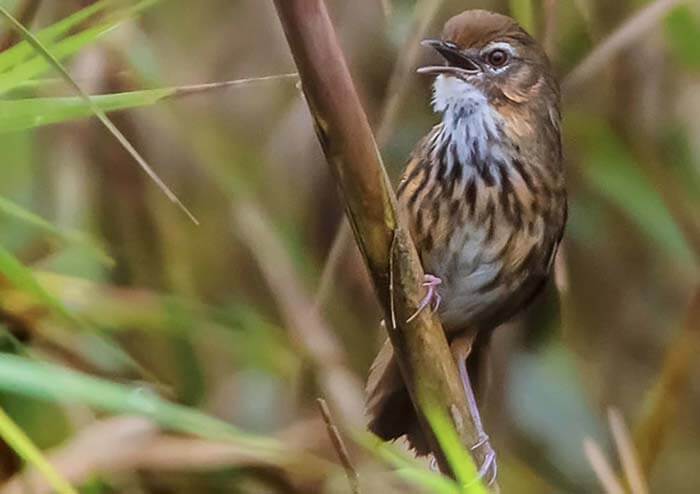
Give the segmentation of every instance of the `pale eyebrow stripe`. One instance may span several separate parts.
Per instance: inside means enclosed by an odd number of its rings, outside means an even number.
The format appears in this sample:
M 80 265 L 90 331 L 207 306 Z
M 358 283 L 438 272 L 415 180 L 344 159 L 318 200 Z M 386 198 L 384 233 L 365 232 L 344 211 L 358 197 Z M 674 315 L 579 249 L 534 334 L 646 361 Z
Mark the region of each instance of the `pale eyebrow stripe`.
M 515 50 L 511 44 L 503 41 L 493 42 L 489 44 L 483 49 L 482 48 L 481 53 L 487 52 L 497 48 L 506 51 L 511 55 L 517 54 Z

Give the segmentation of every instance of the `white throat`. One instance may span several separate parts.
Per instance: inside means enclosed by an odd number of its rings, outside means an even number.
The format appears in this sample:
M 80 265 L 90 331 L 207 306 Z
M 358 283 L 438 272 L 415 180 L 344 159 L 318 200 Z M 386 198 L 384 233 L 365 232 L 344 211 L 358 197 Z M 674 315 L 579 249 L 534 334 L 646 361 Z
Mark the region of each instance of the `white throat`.
M 435 111 L 443 114 L 443 130 L 437 137 L 436 148 L 442 145 L 453 145 L 461 165 L 468 166 L 487 161 L 489 157 L 502 158 L 504 154 L 500 144 L 502 119 L 498 113 L 492 109 L 485 94 L 480 89 L 465 81 L 451 76 L 439 75 L 434 82 L 432 104 Z

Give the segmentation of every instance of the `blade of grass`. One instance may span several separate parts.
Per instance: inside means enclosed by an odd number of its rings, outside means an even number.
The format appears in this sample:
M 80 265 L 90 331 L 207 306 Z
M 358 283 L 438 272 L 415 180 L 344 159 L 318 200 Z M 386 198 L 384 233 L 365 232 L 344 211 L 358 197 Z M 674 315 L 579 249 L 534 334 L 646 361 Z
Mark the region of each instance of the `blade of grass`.
M 353 439 L 376 457 L 395 468 L 395 473 L 407 481 L 423 488 L 428 492 L 438 494 L 460 494 L 460 489 L 453 480 L 436 472 L 428 470 L 423 465 L 413 458 L 409 458 L 394 445 L 380 440 L 375 436 L 363 431 L 353 434 Z
M 458 482 L 461 486 L 461 492 L 464 494 L 487 494 L 487 490 L 482 483 L 472 458 L 468 451 L 464 448 L 455 430 L 446 414 L 441 409 L 429 403 L 424 406 L 426 416 L 445 454 Z
M 225 422 L 188 407 L 171 403 L 161 398 L 148 388 L 118 384 L 74 371 L 55 365 L 10 355 L 0 355 L 0 389 L 7 392 L 19 394 L 41 400 L 62 403 L 78 403 L 90 406 L 103 411 L 121 414 L 134 414 L 147 417 L 169 429 L 211 439 L 226 440 L 233 440 L 241 444 L 245 444 L 259 451 L 272 453 L 281 449 L 281 444 L 276 440 L 248 434 Z
M 275 438 L 247 433 L 228 423 L 189 407 L 172 403 L 163 399 L 149 388 L 115 383 L 52 364 L 30 360 L 26 358 L 0 354 L 0 390 L 39 400 L 65 404 L 76 403 L 88 406 L 101 411 L 116 414 L 136 415 L 149 418 L 165 429 L 219 442 L 226 442 L 239 447 L 249 462 L 259 462 L 272 463 L 296 472 L 331 472 L 337 468 L 333 463 L 307 452 L 285 446 L 281 441 Z
M 98 345 L 104 356 L 111 358 L 114 362 L 137 371 L 140 375 L 157 383 L 157 379 L 121 348 L 92 327 L 82 318 L 77 316 L 67 309 L 64 303 L 47 290 L 37 280 L 32 270 L 23 265 L 12 253 L 0 245 L 0 274 L 4 276 L 12 286 L 34 298 L 37 302 L 46 307 L 70 325 L 90 336 L 93 344 Z
M 583 165 L 581 169 L 586 182 L 607 200 L 622 211 L 669 256 L 685 263 L 692 263 L 694 259 L 693 251 L 653 183 L 645 175 L 638 172 L 639 164 L 630 150 L 608 123 L 601 119 L 570 112 L 567 127 L 567 134 L 572 141 L 581 143 L 580 152 Z
M 0 100 L 0 133 L 24 130 L 88 117 L 94 114 L 91 106 L 82 97 L 51 97 L 47 98 L 33 98 L 9 100 Z M 294 73 L 250 78 L 202 84 L 152 89 L 110 94 L 91 96 L 92 101 L 103 111 L 107 112 L 151 106 L 166 99 L 185 96 L 217 90 L 263 82 L 282 80 L 296 80 L 298 76 Z
M 78 85 L 58 59 L 45 47 L 43 43 L 20 23 L 4 8 L 0 6 L 0 12 L 11 24 L 15 29 L 19 31 L 27 42 L 48 61 L 53 68 L 58 71 L 64 79 L 85 101 L 101 122 L 121 145 L 126 150 L 170 201 L 177 205 L 190 219 L 195 225 L 199 224 L 198 220 L 161 179 L 147 162 L 120 131 L 82 88 Z
M 0 75 L 0 94 L 5 94 L 19 87 L 28 80 L 41 74 L 50 68 L 50 64 L 43 57 L 33 57 L 13 67 Z M 83 48 L 94 42 L 107 32 L 116 26 L 109 24 L 104 24 L 78 33 L 66 39 L 51 45 L 51 50 L 57 60 L 62 60 L 73 55 L 78 52 Z
M 6 216 L 20 221 L 49 234 L 57 238 L 66 243 L 79 245 L 87 248 L 87 252 L 106 265 L 114 265 L 114 260 L 103 250 L 96 245 L 91 239 L 81 232 L 61 229 L 48 221 L 5 198 L 0 196 L 0 213 Z M 0 100 L 0 110 L 2 107 L 2 103 Z M 2 116 L 0 116 L 0 123 L 2 120 Z
M 51 309 L 57 314 L 69 322 L 77 325 L 82 328 L 85 328 L 85 323 L 73 315 L 67 309 L 60 301 L 47 291 L 37 282 L 30 269 L 26 267 L 13 255 L 0 244 L 0 272 L 12 285 L 33 297 L 43 305 Z
M 26 434 L 22 430 L 6 413 L 1 407 L 0 410 L 0 435 L 7 444 L 22 458 L 27 462 L 31 464 L 45 477 L 53 489 L 60 494 L 77 494 L 77 492 L 56 470 L 47 460 Z
M 109 15 L 95 26 L 89 27 L 60 39 L 63 35 L 80 23 L 101 12 L 105 8 L 94 10 L 94 5 L 86 8 L 74 14 L 75 19 L 67 18 L 41 31 L 35 36 L 48 47 L 59 60 L 77 53 L 81 48 L 88 45 L 116 27 L 121 23 L 153 5 L 160 0 L 142 0 L 127 8 L 112 12 L 106 11 Z M 25 40 L 6 52 L 0 53 L 0 92 L 7 92 L 23 84 L 26 80 L 39 74 L 50 68 L 50 64 L 40 55 L 36 55 L 36 50 Z M 115 1 L 103 2 L 103 7 L 114 5 Z M 45 33 L 55 27 L 59 27 L 51 32 Z M 80 15 L 84 11 L 90 11 L 85 15 Z M 61 25 L 66 20 L 72 21 Z
M 51 43 L 68 32 L 76 26 L 102 11 L 113 4 L 114 0 L 103 0 L 79 10 L 73 14 L 41 30 L 37 33 L 37 37 L 46 43 Z M 35 53 L 30 44 L 24 41 L 18 43 L 9 49 L 0 53 L 0 73 L 10 69 L 19 64 L 34 53 Z

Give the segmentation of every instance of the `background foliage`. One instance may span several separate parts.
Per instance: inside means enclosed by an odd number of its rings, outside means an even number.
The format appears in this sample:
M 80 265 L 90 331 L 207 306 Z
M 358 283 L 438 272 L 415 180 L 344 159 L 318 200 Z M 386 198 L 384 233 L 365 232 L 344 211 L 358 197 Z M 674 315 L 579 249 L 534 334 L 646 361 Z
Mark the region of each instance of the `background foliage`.
M 0 39 L 0 147 L 3 151 L 0 210 L 0 405 L 9 416 L 0 423 L 4 442 L 0 447 L 0 493 L 50 491 L 30 442 L 40 447 L 65 479 L 82 492 L 349 492 L 315 403 L 315 397 L 325 396 L 345 437 L 364 492 L 455 492 L 455 487 L 425 473 L 395 450 L 362 437 L 362 380 L 382 339 L 377 306 L 355 248 L 333 249 L 338 268 L 322 283 L 324 267 L 342 218 L 342 205 L 311 128 L 308 111 L 291 76 L 211 90 L 187 85 L 290 73 L 295 71 L 271 2 L 259 0 L 165 1 L 0 1 L 0 6 L 20 17 L 89 94 L 120 94 L 94 99 L 105 110 L 131 108 L 109 117 L 199 220 L 198 227 L 163 195 L 44 57 L 13 34 L 5 21 Z M 496 333 L 492 390 L 483 413 L 499 454 L 503 492 L 595 492 L 601 488 L 582 447 L 586 437 L 615 458 L 606 419 L 609 406 L 619 409 L 634 434 L 638 456 L 652 492 L 695 493 L 700 489 L 700 404 L 698 266 L 700 251 L 700 8 L 695 2 L 572 0 L 467 1 L 463 0 L 328 0 L 365 107 L 379 132 L 389 173 L 396 177 L 415 142 L 436 120 L 429 107 L 430 81 L 413 74 L 412 66 L 428 58 L 421 50 L 413 57 L 416 33 L 437 34 L 444 19 L 466 8 L 481 7 L 513 14 L 543 41 L 564 84 L 565 141 L 571 205 L 564 250 L 557 267 L 558 287 L 523 317 Z M 18 477 L 26 461 L 33 465 L 24 479 Z M 12 419 L 29 438 L 11 428 Z

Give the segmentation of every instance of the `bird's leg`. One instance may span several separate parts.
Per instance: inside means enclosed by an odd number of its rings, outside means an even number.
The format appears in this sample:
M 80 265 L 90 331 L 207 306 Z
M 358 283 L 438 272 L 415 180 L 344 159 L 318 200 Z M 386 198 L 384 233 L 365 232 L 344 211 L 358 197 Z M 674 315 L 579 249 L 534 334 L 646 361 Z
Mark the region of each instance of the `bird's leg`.
M 428 289 L 425 296 L 421 301 L 413 315 L 408 318 L 407 322 L 410 322 L 416 318 L 425 307 L 432 306 L 432 311 L 437 311 L 440 305 L 442 299 L 436 288 L 443 282 L 440 278 L 426 272 L 422 285 Z
M 489 438 L 484 429 L 468 373 L 466 361 L 471 353 L 473 338 L 469 337 L 458 337 L 452 341 L 450 347 L 458 368 L 466 398 L 478 437 L 477 442 L 469 448 L 474 452 L 484 447 L 483 463 L 479 467 L 479 479 L 485 479 L 492 472 L 486 481 L 489 486 L 496 480 L 497 474 L 496 452 L 492 449 Z

